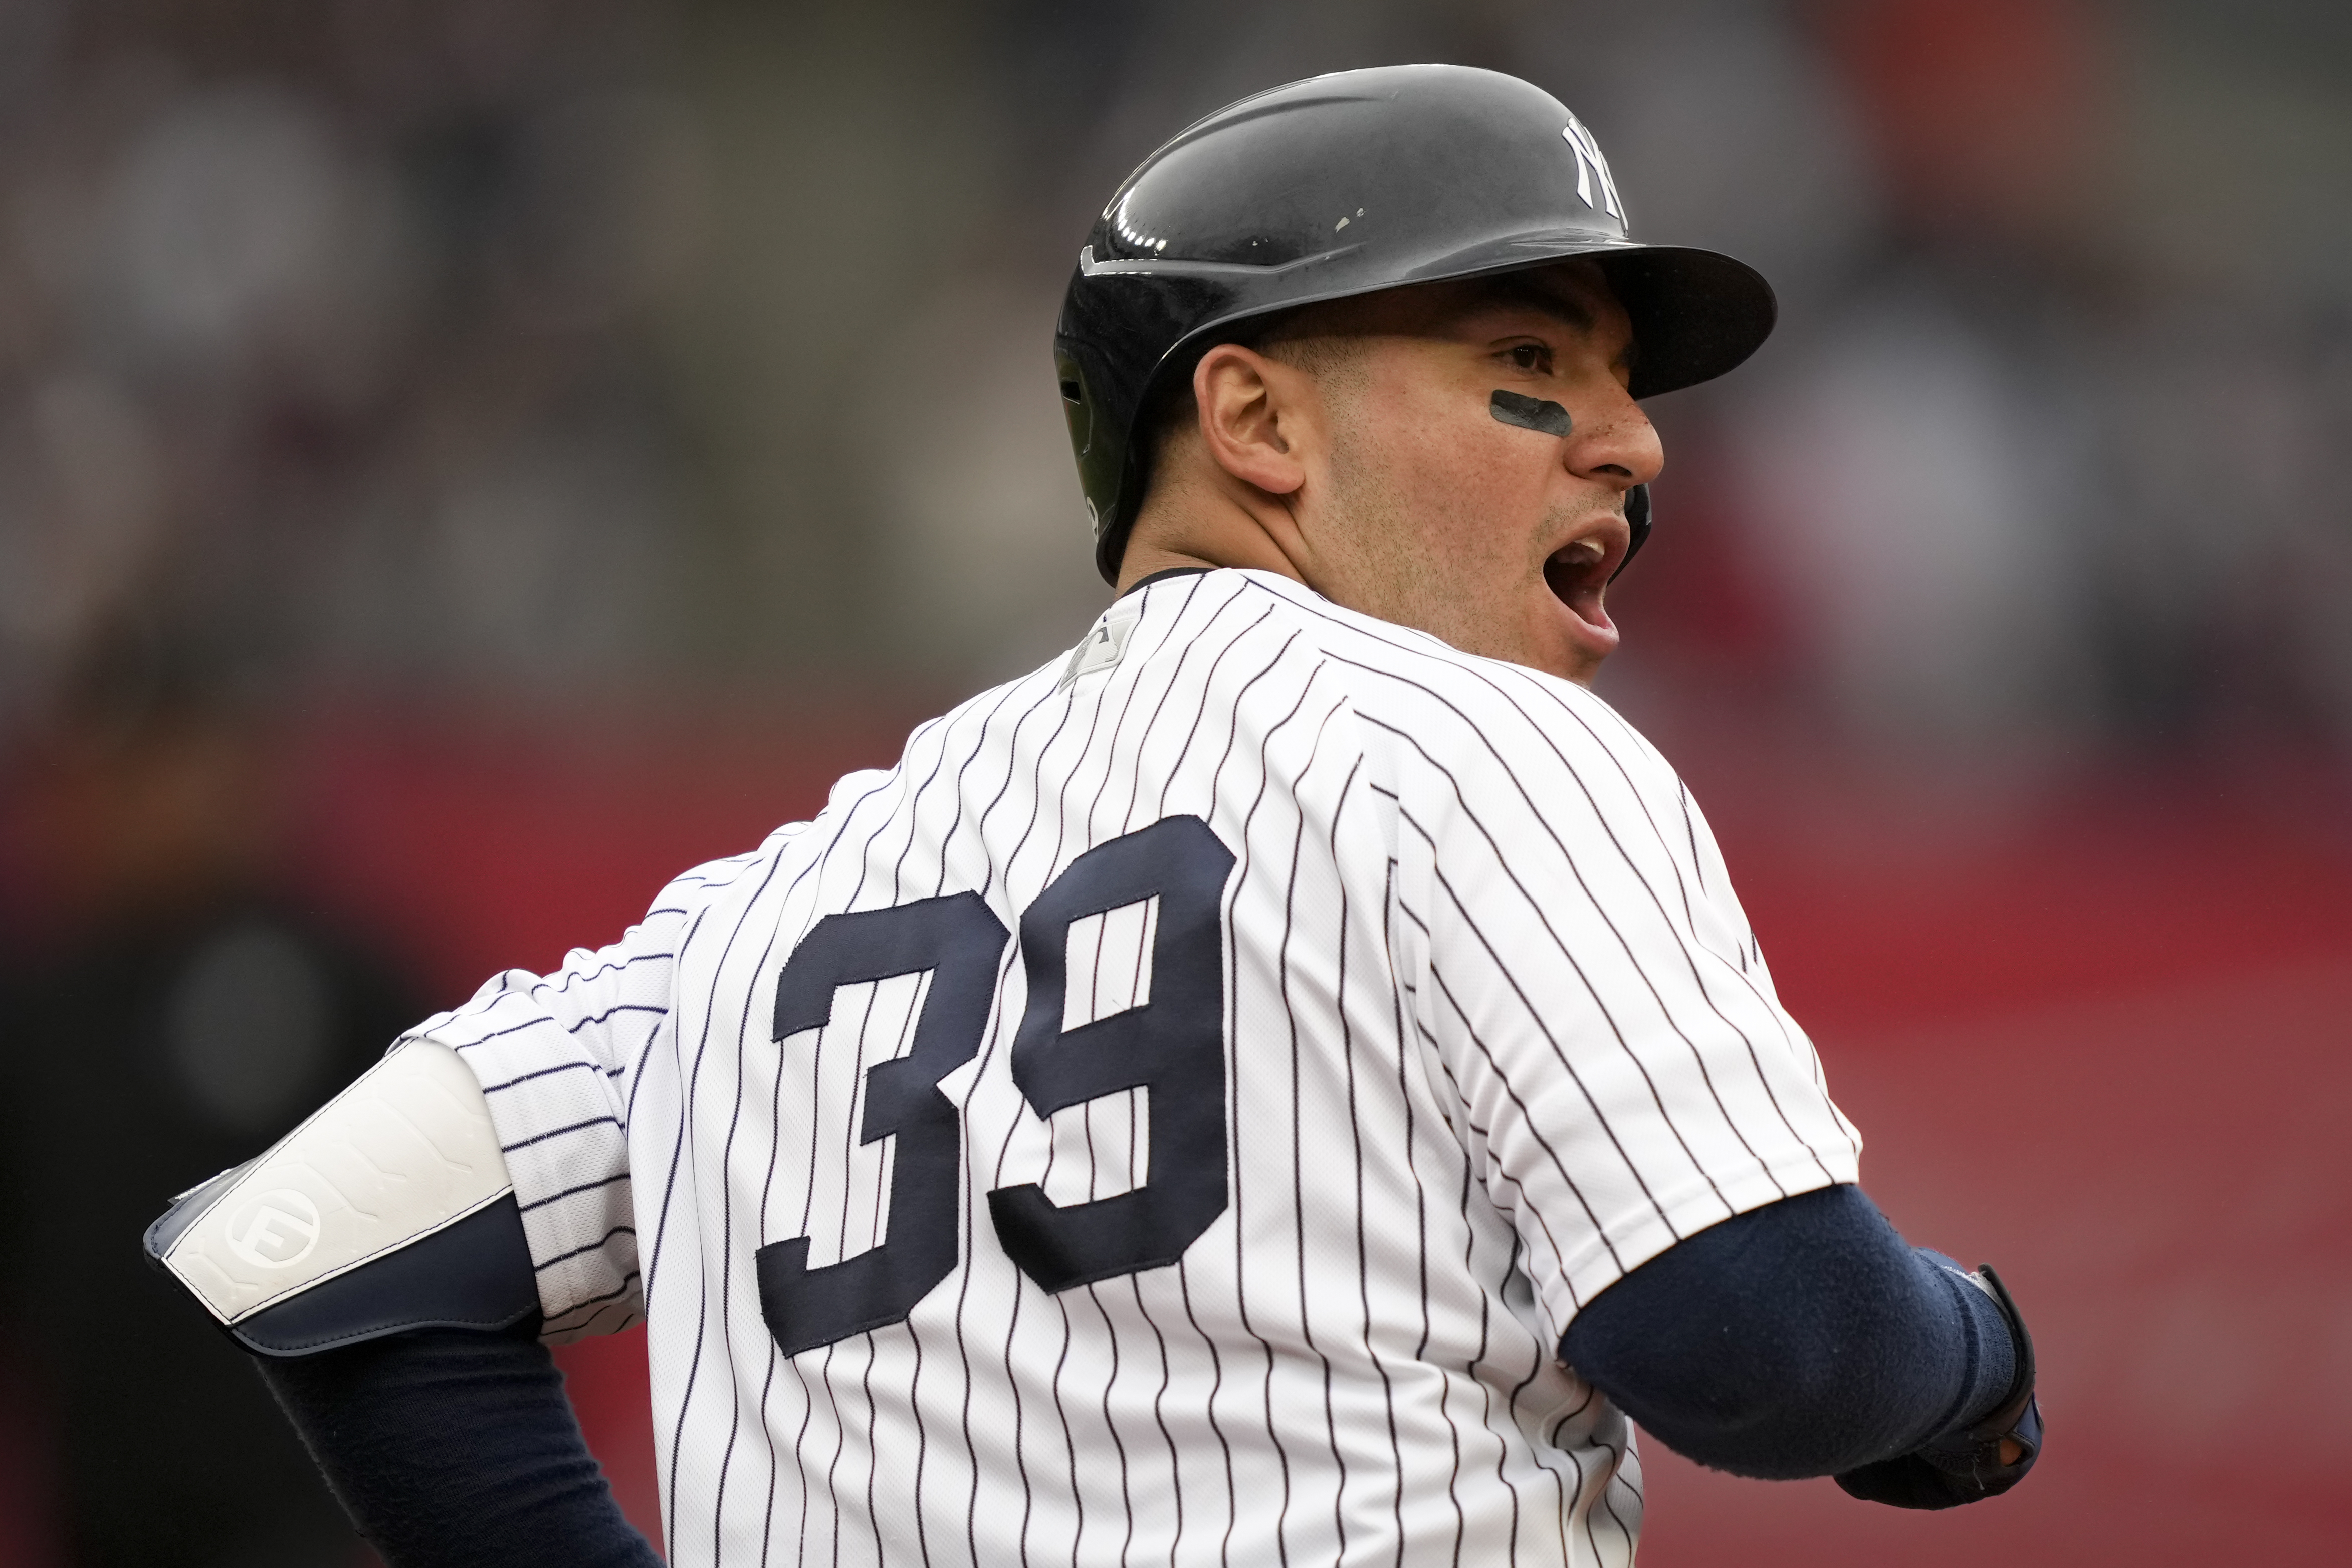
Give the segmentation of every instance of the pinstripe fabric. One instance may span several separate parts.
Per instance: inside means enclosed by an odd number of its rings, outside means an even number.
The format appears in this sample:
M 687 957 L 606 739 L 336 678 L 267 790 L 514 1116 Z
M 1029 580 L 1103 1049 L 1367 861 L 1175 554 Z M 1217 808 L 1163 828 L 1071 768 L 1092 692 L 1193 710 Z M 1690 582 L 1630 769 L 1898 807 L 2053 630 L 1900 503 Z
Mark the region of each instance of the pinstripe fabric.
M 1156 582 L 1106 614 L 1134 620 L 1119 658 L 1069 680 L 1061 664 L 985 694 L 916 731 L 896 769 L 846 777 L 817 819 L 678 880 L 623 940 L 543 977 L 511 972 L 418 1031 L 455 1046 L 482 1078 L 524 1208 L 551 1337 L 610 1331 L 647 1316 L 673 1563 L 1628 1563 L 1640 1521 L 1639 1470 L 1624 1419 L 1551 1355 L 1580 1304 L 1684 1235 L 1782 1196 L 1854 1178 L 1859 1138 L 1829 1101 L 1811 1044 L 1781 1009 L 1703 819 L 1670 767 L 1590 692 L 1342 611 L 1283 579 L 1224 570 Z M 998 1243 L 985 1194 L 1029 1181 L 1066 1205 L 1132 1189 L 1149 1170 L 1148 1089 L 1035 1115 L 1007 1064 L 1026 988 L 1018 937 L 1007 942 L 979 1051 L 940 1082 L 963 1128 L 959 1262 L 902 1322 L 784 1358 L 761 1319 L 755 1250 L 804 1235 L 813 1270 L 884 1242 L 895 1138 L 859 1141 L 863 1073 L 908 1050 L 929 972 L 839 987 L 825 1026 L 769 1040 L 778 972 L 824 916 L 976 891 L 1006 927 L 1081 852 L 1174 814 L 1198 815 L 1235 858 L 1223 906 L 1229 1205 L 1177 1263 L 1046 1294 Z M 1066 1029 L 1150 1002 L 1156 897 L 1069 923 Z

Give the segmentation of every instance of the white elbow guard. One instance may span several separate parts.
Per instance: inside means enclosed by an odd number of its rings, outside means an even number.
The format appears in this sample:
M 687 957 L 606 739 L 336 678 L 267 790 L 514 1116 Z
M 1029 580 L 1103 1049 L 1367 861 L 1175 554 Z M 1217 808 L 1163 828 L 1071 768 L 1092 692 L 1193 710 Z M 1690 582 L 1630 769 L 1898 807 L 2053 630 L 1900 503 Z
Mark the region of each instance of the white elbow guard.
M 424 1326 L 507 1329 L 539 1310 L 535 1279 L 511 1185 L 484 1096 L 469 1068 L 446 1045 L 419 1040 L 392 1053 L 264 1155 L 184 1194 L 146 1231 L 146 1249 L 237 1342 L 264 1354 L 298 1355 Z

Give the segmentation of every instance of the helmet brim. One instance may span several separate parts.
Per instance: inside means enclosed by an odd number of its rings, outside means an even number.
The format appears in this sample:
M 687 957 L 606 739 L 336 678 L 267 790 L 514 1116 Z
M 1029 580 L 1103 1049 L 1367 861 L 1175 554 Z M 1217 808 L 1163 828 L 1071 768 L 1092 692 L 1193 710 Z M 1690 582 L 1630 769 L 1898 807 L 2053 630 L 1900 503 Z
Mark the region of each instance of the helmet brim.
M 1680 390 L 1719 377 L 1749 359 L 1771 333 L 1778 318 L 1777 298 L 1765 277 L 1748 265 L 1724 254 L 1692 247 L 1639 246 L 1603 247 L 1595 253 L 1630 320 L 1637 352 L 1629 391 L 1638 400 Z

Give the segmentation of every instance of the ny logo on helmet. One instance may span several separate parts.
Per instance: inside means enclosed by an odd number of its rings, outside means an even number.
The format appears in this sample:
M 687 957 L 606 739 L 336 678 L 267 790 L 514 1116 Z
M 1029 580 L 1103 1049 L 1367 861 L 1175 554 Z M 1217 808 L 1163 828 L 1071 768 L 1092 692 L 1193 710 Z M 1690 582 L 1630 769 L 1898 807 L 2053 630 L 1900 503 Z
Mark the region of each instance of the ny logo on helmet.
M 1624 215 L 1609 167 L 1590 131 L 1572 117 L 1561 133 L 1577 158 L 1577 187 L 1579 195 L 1588 207 L 1602 209 L 1622 224 Z M 1601 200 L 1595 202 L 1593 185 L 1597 179 Z

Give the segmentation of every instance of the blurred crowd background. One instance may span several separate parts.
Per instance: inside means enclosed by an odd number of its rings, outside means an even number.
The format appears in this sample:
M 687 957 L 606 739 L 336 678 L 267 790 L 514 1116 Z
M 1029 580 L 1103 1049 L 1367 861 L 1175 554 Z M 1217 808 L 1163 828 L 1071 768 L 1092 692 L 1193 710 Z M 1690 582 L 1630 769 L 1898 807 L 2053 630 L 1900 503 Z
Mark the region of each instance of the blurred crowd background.
M 1873 1145 L 1864 1178 L 1918 1238 L 2000 1261 L 2044 1331 L 2052 1458 L 2014 1499 L 1947 1520 L 1880 1517 L 1828 1489 L 1728 1482 L 1655 1452 L 1646 1563 L 1942 1561 L 2335 1562 L 2352 1515 L 2352 11 L 2336 0 L 905 0 L 894 6 L 625 0 L 0 0 L 0 1565 L 356 1563 L 363 1559 L 247 1370 L 137 1262 L 135 1233 L 175 1192 L 253 1153 L 420 1017 L 498 969 L 610 938 L 671 872 L 814 809 L 841 767 L 887 760 L 908 723 L 1066 648 L 1103 602 L 1046 353 L 1057 298 L 1091 217 L 1127 170 L 1178 127 L 1244 93 L 1329 68 L 1429 58 L 1513 70 L 1570 102 L 1608 151 L 1637 235 L 1719 246 L 1759 265 L 1781 294 L 1781 329 L 1746 370 L 1652 406 L 1668 447 L 1656 539 L 1612 599 L 1628 643 L 1600 685 L 1683 765 L 1715 817 L 1779 977 Z M 651 1510 L 635 1335 L 573 1357 L 582 1409 L 632 1508 Z

